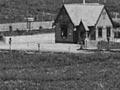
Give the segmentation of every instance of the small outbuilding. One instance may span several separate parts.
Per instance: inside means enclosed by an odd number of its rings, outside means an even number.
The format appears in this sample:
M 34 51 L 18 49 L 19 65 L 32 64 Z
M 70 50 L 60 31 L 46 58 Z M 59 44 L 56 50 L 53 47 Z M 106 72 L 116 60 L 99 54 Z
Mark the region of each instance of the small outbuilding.
M 93 43 L 91 44 L 96 44 L 97 42 L 102 40 L 107 41 L 109 37 L 109 40 L 113 40 L 114 38 L 113 26 L 113 22 L 105 6 L 97 3 L 86 3 L 84 4 L 64 4 L 61 8 L 56 18 L 54 23 L 55 27 L 55 42 L 58 43 L 81 43 L 81 42 L 85 44 L 86 40 L 88 44 Z

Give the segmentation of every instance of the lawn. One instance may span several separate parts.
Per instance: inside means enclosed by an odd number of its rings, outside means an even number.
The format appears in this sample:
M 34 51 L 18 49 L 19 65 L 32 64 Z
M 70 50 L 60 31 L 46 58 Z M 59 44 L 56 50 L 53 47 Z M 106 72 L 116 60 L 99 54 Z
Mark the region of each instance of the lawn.
M 2 51 L 4 52 L 0 52 L 0 90 L 120 90 L 120 53 L 101 52 L 97 52 L 89 54 L 79 54 L 65 53 L 61 53 L 41 52 L 42 53 L 36 52 L 16 51 Z

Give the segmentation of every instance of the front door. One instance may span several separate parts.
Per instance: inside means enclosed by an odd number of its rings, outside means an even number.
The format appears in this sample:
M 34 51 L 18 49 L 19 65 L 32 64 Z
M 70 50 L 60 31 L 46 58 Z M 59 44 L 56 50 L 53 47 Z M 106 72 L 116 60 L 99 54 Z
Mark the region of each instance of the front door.
M 73 30 L 73 39 L 75 44 L 79 43 L 78 42 L 78 33 L 76 29 L 74 32 Z
M 83 44 L 85 44 L 86 32 L 84 31 L 80 31 L 79 34 L 79 42 Z
M 83 45 L 86 37 L 86 33 L 84 28 L 80 27 L 76 27 L 76 29 L 73 33 L 73 37 L 74 43 L 83 43 Z
M 80 25 L 78 29 L 78 36 L 79 34 L 78 41 L 80 43 L 85 44 L 86 32 L 83 25 Z

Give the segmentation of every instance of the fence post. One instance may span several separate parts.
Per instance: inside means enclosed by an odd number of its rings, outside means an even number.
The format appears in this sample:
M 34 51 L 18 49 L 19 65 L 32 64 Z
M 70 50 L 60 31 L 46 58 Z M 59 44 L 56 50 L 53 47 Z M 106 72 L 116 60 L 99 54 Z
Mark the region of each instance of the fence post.
M 108 45 L 108 50 L 110 50 L 110 37 L 107 37 Z
M 69 54 L 71 51 L 71 47 L 69 45 L 68 51 L 69 49 Z
M 38 50 L 40 53 L 40 43 L 38 43 Z
M 11 52 L 11 50 L 12 38 L 10 36 L 9 41 L 9 49 Z

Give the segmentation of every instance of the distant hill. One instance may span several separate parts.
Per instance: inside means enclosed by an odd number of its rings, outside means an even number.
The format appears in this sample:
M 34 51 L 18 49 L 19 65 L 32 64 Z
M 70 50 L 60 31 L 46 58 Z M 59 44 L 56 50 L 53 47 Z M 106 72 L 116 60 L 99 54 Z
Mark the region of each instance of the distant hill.
M 0 0 L 0 23 L 13 22 L 18 22 L 25 21 L 25 17 L 29 16 L 36 17 L 34 18 L 38 21 L 45 20 L 53 20 L 56 15 L 56 14 L 59 10 L 60 6 L 61 8 L 62 2 L 63 0 Z M 98 0 L 101 2 L 99 3 L 105 4 L 110 12 L 115 11 L 120 12 L 120 0 Z M 80 3 L 83 1 L 81 0 L 64 0 L 65 2 L 66 3 Z M 97 0 L 86 0 L 86 2 L 92 2 L 96 3 L 99 1 Z M 106 3 L 103 2 L 106 1 Z M 43 12 L 44 10 L 44 13 Z M 44 15 L 44 18 L 43 16 Z

